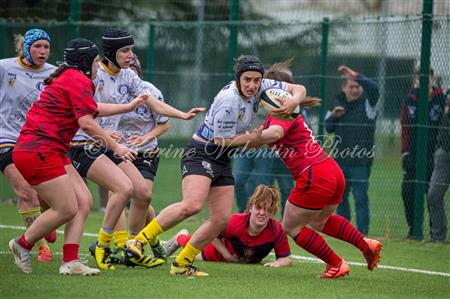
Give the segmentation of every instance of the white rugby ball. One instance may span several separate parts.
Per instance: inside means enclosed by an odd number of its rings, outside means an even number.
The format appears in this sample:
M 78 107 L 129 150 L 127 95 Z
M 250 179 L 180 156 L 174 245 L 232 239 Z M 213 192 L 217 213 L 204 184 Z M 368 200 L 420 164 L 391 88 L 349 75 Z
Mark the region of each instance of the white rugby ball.
M 289 117 L 287 117 L 277 114 L 272 111 L 273 109 L 281 107 L 281 103 L 275 98 L 292 99 L 292 95 L 288 91 L 278 88 L 269 88 L 262 92 L 260 98 L 260 103 L 262 108 L 269 114 L 274 117 L 281 119 L 288 120 L 292 120 L 296 118 L 300 113 L 300 108 L 298 105 Z

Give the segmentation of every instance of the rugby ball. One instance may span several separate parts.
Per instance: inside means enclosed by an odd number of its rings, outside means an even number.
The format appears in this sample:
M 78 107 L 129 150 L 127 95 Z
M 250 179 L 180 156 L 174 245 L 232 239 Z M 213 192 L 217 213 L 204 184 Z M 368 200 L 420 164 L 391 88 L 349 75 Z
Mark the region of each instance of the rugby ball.
M 288 118 L 279 114 L 274 113 L 272 110 L 281 106 L 281 103 L 276 98 L 288 99 L 292 99 L 292 95 L 288 91 L 278 88 L 270 88 L 265 90 L 261 93 L 260 100 L 261 107 L 269 114 L 274 117 L 281 119 L 288 120 L 292 120 L 296 118 L 300 113 L 300 108 L 298 105 Z

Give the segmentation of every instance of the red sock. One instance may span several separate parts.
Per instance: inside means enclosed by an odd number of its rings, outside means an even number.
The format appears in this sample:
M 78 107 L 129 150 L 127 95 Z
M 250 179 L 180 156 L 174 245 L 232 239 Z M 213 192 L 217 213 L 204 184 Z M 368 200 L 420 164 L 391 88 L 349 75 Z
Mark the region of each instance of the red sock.
M 193 236 L 189 234 L 187 235 L 182 234 L 178 236 L 176 240 L 179 245 L 184 248 L 191 238 Z
M 294 239 L 297 245 L 319 258 L 328 264 L 335 266 L 339 264 L 343 260 L 337 256 L 335 252 L 331 249 L 321 235 L 313 230 L 304 226 L 300 232 Z
M 31 250 L 33 248 L 34 244 L 32 243 L 28 243 L 25 239 L 24 233 L 19 239 L 18 241 L 17 241 L 19 245 L 28 250 Z
M 78 256 L 79 244 L 64 244 L 63 247 L 63 261 L 66 263 L 74 260 L 78 260 Z
M 323 228 L 322 232 L 330 236 L 344 241 L 349 243 L 353 245 L 359 249 L 364 253 L 370 250 L 367 244 L 364 240 L 364 236 L 347 220 L 343 217 L 334 214 L 329 216 L 329 217 Z

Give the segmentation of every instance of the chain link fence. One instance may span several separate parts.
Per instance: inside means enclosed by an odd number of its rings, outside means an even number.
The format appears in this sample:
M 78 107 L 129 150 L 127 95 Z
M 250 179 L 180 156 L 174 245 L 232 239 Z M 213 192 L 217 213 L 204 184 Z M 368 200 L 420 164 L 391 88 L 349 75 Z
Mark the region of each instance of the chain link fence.
M 316 134 L 324 135 L 324 116 L 335 95 L 341 91 L 341 78 L 336 69 L 341 65 L 346 65 L 378 82 L 380 97 L 377 105 L 378 117 L 376 122 L 375 153 L 369 191 L 371 218 L 370 234 L 394 238 L 406 237 L 408 231 L 401 195 L 402 173 L 402 157 L 400 147 L 401 128 L 400 119 L 402 104 L 413 84 L 414 70 L 421 58 L 423 16 L 405 16 L 400 17 L 384 17 L 325 20 L 319 22 L 231 21 L 176 22 L 178 21 L 136 23 L 78 22 L 55 21 L 40 23 L 20 22 L 0 22 L 0 37 L 3 46 L 0 52 L 2 58 L 14 56 L 13 34 L 20 33 L 34 27 L 45 29 L 52 36 L 50 63 L 61 61 L 64 45 L 71 37 L 81 36 L 101 45 L 101 33 L 110 27 L 126 28 L 135 38 L 135 50 L 143 65 L 145 78 L 155 84 L 163 93 L 168 103 L 183 110 L 196 106 L 208 107 L 219 90 L 232 79 L 231 66 L 233 62 L 231 58 L 243 54 L 255 54 L 267 65 L 293 57 L 292 69 L 295 81 L 306 86 L 309 95 L 322 97 L 322 107 L 308 110 L 308 120 Z M 450 20 L 448 16 L 435 16 L 432 21 L 432 31 L 430 63 L 436 77 L 434 84 L 446 91 L 450 88 Z M 191 123 L 172 121 L 172 129 L 160 140 L 187 140 L 202 119 L 197 119 Z M 428 214 L 425 208 L 424 237 L 429 239 Z M 446 192 L 445 199 L 448 223 L 450 212 L 450 193 Z

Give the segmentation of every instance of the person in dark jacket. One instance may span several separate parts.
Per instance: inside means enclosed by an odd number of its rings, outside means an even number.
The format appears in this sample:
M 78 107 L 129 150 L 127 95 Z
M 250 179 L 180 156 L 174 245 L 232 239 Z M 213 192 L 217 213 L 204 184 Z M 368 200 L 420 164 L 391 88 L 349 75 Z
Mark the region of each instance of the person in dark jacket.
M 436 242 L 445 242 L 447 238 L 448 228 L 448 222 L 445 209 L 445 195 L 448 190 L 450 183 L 450 110 L 450 89 L 447 92 L 447 102 L 444 110 L 444 114 L 442 118 L 437 139 L 437 149 L 434 155 L 434 166 L 430 182 L 427 199 L 430 222 L 430 229 L 431 241 Z
M 415 172 L 416 164 L 416 153 L 418 110 L 419 98 L 419 81 L 420 75 L 419 68 L 416 68 L 413 81 L 413 87 L 409 92 L 402 105 L 401 118 L 401 151 L 403 158 L 403 168 L 402 195 L 407 223 L 409 227 L 408 238 L 422 239 L 422 236 L 412 236 L 412 230 L 414 219 L 415 184 L 422 183 L 417 181 Z M 425 193 L 428 192 L 428 185 L 433 169 L 433 153 L 435 149 L 440 121 L 444 110 L 445 102 L 445 96 L 442 88 L 435 84 L 435 77 L 432 69 L 430 69 L 429 76 L 429 94 L 427 128 L 426 168 L 425 184 L 426 183 Z
M 346 186 L 342 201 L 336 212 L 351 221 L 351 211 L 349 201 L 349 194 L 351 190 L 355 201 L 357 227 L 364 235 L 368 235 L 370 219 L 368 191 L 371 168 L 374 155 L 374 136 L 376 124 L 377 112 L 376 107 L 379 96 L 377 83 L 344 65 L 338 68 L 338 72 L 344 76 L 344 81 L 342 85 L 342 91 L 336 95 L 325 117 L 326 132 L 335 134 L 331 154 L 336 160 L 343 171 L 346 181 Z

